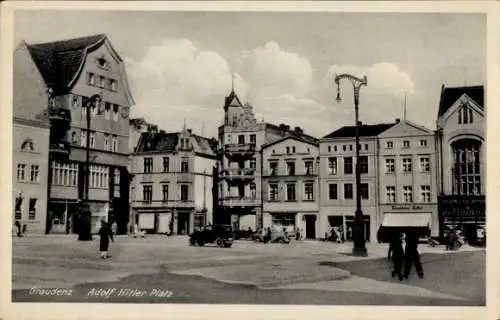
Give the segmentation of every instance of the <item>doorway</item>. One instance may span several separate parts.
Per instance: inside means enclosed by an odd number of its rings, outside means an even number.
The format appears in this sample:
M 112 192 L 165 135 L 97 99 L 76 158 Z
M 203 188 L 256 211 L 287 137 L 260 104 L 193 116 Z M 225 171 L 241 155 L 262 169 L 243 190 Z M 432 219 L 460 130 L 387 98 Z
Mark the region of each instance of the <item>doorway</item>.
M 187 213 L 180 213 L 178 214 L 177 225 L 177 234 L 180 235 L 185 235 L 189 234 L 189 213 L 185 212 Z
M 306 239 L 315 239 L 316 237 L 316 215 L 304 215 L 305 219 L 306 226 L 305 235 Z

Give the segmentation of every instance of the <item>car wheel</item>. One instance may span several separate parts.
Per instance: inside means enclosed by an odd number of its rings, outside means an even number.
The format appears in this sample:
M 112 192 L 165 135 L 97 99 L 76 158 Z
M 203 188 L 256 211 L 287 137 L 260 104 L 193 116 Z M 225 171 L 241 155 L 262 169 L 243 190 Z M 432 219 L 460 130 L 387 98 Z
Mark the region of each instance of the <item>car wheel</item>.
M 194 238 L 190 238 L 190 244 L 191 246 L 195 246 L 196 244 L 196 240 Z
M 218 247 L 224 247 L 224 242 L 221 238 L 217 238 L 216 243 Z
M 199 246 L 204 246 L 204 244 L 203 240 L 199 240 L 197 241 L 198 245 Z

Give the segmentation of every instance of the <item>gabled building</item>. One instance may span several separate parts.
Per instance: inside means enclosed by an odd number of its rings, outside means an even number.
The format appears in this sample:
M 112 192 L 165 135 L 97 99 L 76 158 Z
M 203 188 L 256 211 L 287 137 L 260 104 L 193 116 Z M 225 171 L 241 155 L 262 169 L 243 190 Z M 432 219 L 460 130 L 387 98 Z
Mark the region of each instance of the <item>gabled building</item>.
M 290 135 L 272 142 L 262 145 L 261 154 L 262 161 L 263 207 L 263 227 L 276 229 L 280 231 L 285 227 L 289 233 L 298 230 L 308 239 L 321 238 L 318 226 L 319 201 L 318 168 L 319 162 L 318 141 L 302 139 L 299 134 L 295 135 Z
M 243 104 L 233 89 L 225 98 L 224 109 L 224 124 L 218 128 L 219 140 L 218 189 L 214 191 L 218 200 L 214 217 L 214 224 L 231 224 L 234 230 L 248 230 L 248 228 L 255 230 L 264 226 L 262 188 L 262 171 L 260 167 L 262 146 L 292 134 L 299 136 L 303 140 L 317 142 L 315 138 L 305 134 L 299 126 L 292 129 L 288 125 L 282 124 L 278 126 L 256 120 L 252 107 L 248 102 Z M 228 173 L 242 170 L 246 171 L 244 179 L 236 179 Z
M 192 233 L 195 229 L 199 229 L 212 222 L 213 204 L 212 194 L 214 169 L 217 162 L 217 141 L 194 134 L 188 129 L 184 128 L 181 132 L 167 133 L 163 131 L 157 131 L 155 127 L 150 127 L 148 131 L 141 134 L 134 152 L 132 160 L 132 172 L 134 176 L 132 184 L 132 205 L 135 218 L 139 228 L 151 233 L 179 234 L 183 235 Z
M 441 94 L 437 119 L 437 125 L 439 160 L 438 184 L 439 192 L 438 202 L 439 210 L 439 218 L 441 226 L 440 234 L 452 228 L 460 227 L 464 229 L 465 235 L 471 242 L 475 241 L 477 228 L 485 225 L 485 206 L 486 154 L 485 111 L 484 86 L 447 87 L 442 85 Z
M 439 236 L 439 224 L 437 210 L 437 197 L 438 193 L 437 182 L 438 158 L 435 132 L 409 121 L 403 119 L 387 130 L 379 134 L 379 175 L 378 179 L 379 189 L 379 214 L 376 224 L 388 227 L 406 227 L 429 228 L 432 236 Z
M 356 190 L 355 175 L 356 157 L 355 126 L 345 126 L 321 138 L 319 149 L 320 157 L 320 232 L 323 237 L 331 227 L 342 227 L 349 241 L 356 209 Z M 380 192 L 378 183 L 379 169 L 379 143 L 378 136 L 383 132 L 393 127 L 397 123 L 385 123 L 373 125 L 362 124 L 359 129 L 360 156 L 359 161 L 361 176 L 360 192 L 362 198 L 361 202 L 365 225 L 365 238 L 370 241 L 375 239 L 378 228 L 378 201 Z
M 45 43 L 31 44 L 23 41 L 14 51 L 14 92 L 13 96 L 15 112 L 20 118 L 33 115 L 37 118 L 48 116 L 51 124 L 49 141 L 48 216 L 47 232 L 78 232 L 80 225 L 78 214 L 79 203 L 84 197 L 85 183 L 86 141 L 90 141 L 90 155 L 89 198 L 92 215 L 92 231 L 96 231 L 101 219 L 113 215 L 117 222 L 119 234 L 125 232 L 128 221 L 128 174 L 127 169 L 129 122 L 130 108 L 134 103 L 127 80 L 124 63 L 105 34 Z M 101 97 L 101 103 L 88 103 L 89 98 L 97 94 Z M 87 106 L 91 112 L 90 132 L 87 129 Z

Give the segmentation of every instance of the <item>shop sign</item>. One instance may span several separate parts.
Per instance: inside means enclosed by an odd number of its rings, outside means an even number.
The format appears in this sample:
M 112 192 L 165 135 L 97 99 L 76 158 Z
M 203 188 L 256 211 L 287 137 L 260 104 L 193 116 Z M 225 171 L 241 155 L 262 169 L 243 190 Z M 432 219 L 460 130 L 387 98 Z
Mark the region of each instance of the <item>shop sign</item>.
M 423 210 L 424 208 L 423 206 L 415 205 L 392 205 L 392 210 L 403 210 L 407 211 L 414 210 Z

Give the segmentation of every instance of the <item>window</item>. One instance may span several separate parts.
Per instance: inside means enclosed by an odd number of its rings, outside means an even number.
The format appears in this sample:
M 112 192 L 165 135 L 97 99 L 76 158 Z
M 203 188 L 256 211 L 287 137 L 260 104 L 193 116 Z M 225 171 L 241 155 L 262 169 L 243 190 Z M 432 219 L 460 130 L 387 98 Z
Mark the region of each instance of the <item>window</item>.
M 16 197 L 15 202 L 15 219 L 17 220 L 21 220 L 22 218 L 22 205 L 23 199 L 22 194 L 20 194 Z
M 286 147 L 286 153 L 289 154 L 290 152 L 290 147 Z
M 99 87 L 101 88 L 105 88 L 105 77 L 101 76 L 99 78 Z
M 295 162 L 291 161 L 287 161 L 286 164 L 287 171 L 287 175 L 295 175 Z
M 27 139 L 22 143 L 21 148 L 21 150 L 26 151 L 34 151 L 34 144 L 32 140 L 31 139 Z
M 328 146 L 328 152 L 331 152 L 331 146 Z
M 113 121 L 118 121 L 118 118 L 119 106 L 115 104 L 113 106 Z
M 77 134 L 74 130 L 71 135 L 71 143 L 73 144 L 77 144 Z
M 292 146 L 292 153 L 295 153 L 296 151 L 296 150 L 295 146 Z
M 272 176 L 276 176 L 278 173 L 278 162 L 276 161 L 269 161 L 269 167 L 270 175 Z
M 251 199 L 256 199 L 256 185 L 255 183 L 251 183 L 250 186 L 250 195 Z
M 87 107 L 84 105 L 82 105 L 81 112 L 81 116 L 82 120 L 86 119 L 87 113 Z
M 336 175 L 337 173 L 337 158 L 335 157 L 332 157 L 328 158 L 328 171 L 330 175 Z
M 458 118 L 458 123 L 461 124 L 466 124 L 473 123 L 473 110 L 470 106 L 466 105 L 464 105 L 459 109 Z
M 114 190 L 113 190 L 115 198 L 116 197 L 121 197 L 120 189 L 121 185 L 120 173 L 120 169 L 116 168 L 115 167 L 113 179 L 114 183 Z
M 421 188 L 421 201 L 424 202 L 431 202 L 431 195 L 430 186 L 428 185 L 422 185 Z
M 189 163 L 187 158 L 183 158 L 181 161 L 181 171 L 182 173 L 186 173 L 189 172 Z
M 368 148 L 368 144 L 365 144 L 364 147 L 365 147 L 365 151 L 367 151 L 369 147 Z
M 421 139 L 419 142 L 419 146 L 422 147 L 427 147 L 427 140 L 425 139 Z
M 163 157 L 163 172 L 169 172 L 169 157 Z
M 31 220 L 35 220 L 36 216 L 36 207 L 37 199 L 35 198 L 30 198 L 29 201 L 29 214 L 28 219 Z
M 408 173 L 412 172 L 412 159 L 408 157 L 402 159 L 402 169 L 403 173 Z
M 105 134 L 104 137 L 104 150 L 108 151 L 109 149 L 110 151 L 110 141 L 109 134 Z
M 86 147 L 87 137 L 86 131 L 82 130 L 80 133 L 80 146 L 82 147 Z
M 117 136 L 113 136 L 112 139 L 112 151 L 114 152 L 118 152 L 119 148 L 119 141 Z
M 189 197 L 189 186 L 187 185 L 181 185 L 181 201 L 188 201 Z
M 410 141 L 408 140 L 404 140 L 403 143 L 403 148 L 409 148 L 410 146 Z
M 287 195 L 286 201 L 296 201 L 296 194 L 295 183 L 287 183 L 286 186 L 287 191 L 286 195 Z
M 396 186 L 387 186 L 386 188 L 385 199 L 387 203 L 394 203 L 396 202 L 395 187 Z
M 56 162 L 53 162 L 52 167 L 52 182 L 54 185 L 69 186 L 77 186 L 78 178 L 78 163 L 66 163 L 64 164 Z
M 394 173 L 395 171 L 395 159 L 389 158 L 387 159 L 385 159 L 385 173 L 390 174 Z
M 314 187 L 313 183 L 308 182 L 304 184 L 304 200 L 307 201 L 313 201 L 314 199 Z
M 393 147 L 393 142 L 391 141 L 387 141 L 386 144 L 386 149 L 392 149 Z
M 414 202 L 413 201 L 412 186 L 403 186 L 403 202 L 408 203 Z
M 256 136 L 255 134 L 251 134 L 250 137 L 250 143 L 252 144 L 256 144 Z
M 113 79 L 110 79 L 110 89 L 113 91 L 117 91 L 117 81 Z
M 73 108 L 79 107 L 81 104 L 81 97 L 77 95 L 73 95 L 72 97 L 71 104 Z
M 238 144 L 245 144 L 245 136 L 243 135 L 238 135 Z
M 91 131 L 89 135 L 90 141 L 90 148 L 95 148 L 95 139 L 96 133 L 92 131 L 92 133 Z
M 152 185 L 143 185 L 143 201 L 146 202 L 150 202 L 152 201 L 152 197 L 153 187 Z
M 90 171 L 89 184 L 90 188 L 103 188 L 105 189 L 109 187 L 109 167 L 102 165 L 90 165 Z
M 351 184 L 344 184 L 344 199 L 353 199 L 353 185 Z
M 24 182 L 26 179 L 25 171 L 26 169 L 26 165 L 21 163 L 20 162 L 17 166 L 17 181 L 22 182 Z
M 352 174 L 353 172 L 353 157 L 344 157 L 344 174 Z
M 313 173 L 313 161 L 309 160 L 305 160 L 307 161 L 304 161 L 305 173 L 307 175 L 312 175 Z
M 142 160 L 144 161 L 143 165 L 144 163 L 144 173 L 152 173 L 153 169 L 153 158 L 151 157 L 146 157 Z
M 88 73 L 88 84 L 91 85 L 95 85 L 95 75 L 92 73 Z
M 452 144 L 454 161 L 454 166 L 452 170 L 453 182 L 453 194 L 466 195 L 481 195 L 481 175 L 480 150 L 481 144 L 479 141 L 470 139 L 463 139 Z
M 278 201 L 278 184 L 269 184 L 269 201 Z
M 38 183 L 39 181 L 39 166 L 37 165 L 31 165 L 30 180 L 31 182 Z
M 285 227 L 288 228 L 295 226 L 295 214 L 285 213 L 277 213 L 272 215 L 272 224 L 277 227 L 279 226 L 283 228 Z
M 251 158 L 249 164 L 249 168 L 254 169 L 255 171 L 256 167 L 256 160 L 255 158 Z
M 367 183 L 361 183 L 360 186 L 360 193 L 361 199 L 369 199 L 369 187 Z
M 353 151 L 353 146 L 351 145 L 349 145 L 349 151 Z
M 420 171 L 423 172 L 430 172 L 430 158 L 428 157 L 421 157 L 419 158 L 420 164 Z
M 163 184 L 162 187 L 162 200 L 164 201 L 168 201 L 168 192 L 169 188 L 168 184 Z
M 104 112 L 105 120 L 111 120 L 111 104 L 109 102 L 105 102 L 105 108 Z
M 368 156 L 360 156 L 359 159 L 359 169 L 361 174 L 368 174 Z
M 333 200 L 337 200 L 338 198 L 338 189 L 337 184 L 329 184 L 329 199 Z
M 337 152 L 337 146 L 335 144 L 334 148 L 334 152 Z
M 343 145 L 343 151 L 346 151 L 346 145 Z

